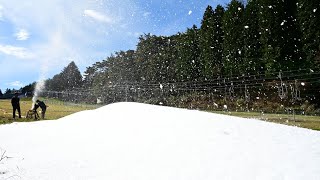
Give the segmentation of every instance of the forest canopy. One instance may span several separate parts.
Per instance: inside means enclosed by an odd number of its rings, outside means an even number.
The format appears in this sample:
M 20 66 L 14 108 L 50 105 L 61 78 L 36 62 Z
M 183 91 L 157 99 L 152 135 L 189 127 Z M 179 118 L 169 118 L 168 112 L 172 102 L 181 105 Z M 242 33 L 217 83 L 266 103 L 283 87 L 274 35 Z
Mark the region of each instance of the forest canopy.
M 106 103 L 129 100 L 139 101 L 156 98 L 155 102 L 161 101 L 171 105 L 176 103 L 168 101 L 171 97 L 179 98 L 199 92 L 217 101 L 227 101 L 234 102 L 241 99 L 248 104 L 249 99 L 252 103 L 253 99 L 270 102 L 275 101 L 285 103 L 289 106 L 300 105 L 306 102 L 319 105 L 320 38 L 320 5 L 318 0 L 251 0 L 244 4 L 240 1 L 233 0 L 224 7 L 219 5 L 214 8 L 209 5 L 205 10 L 200 28 L 194 25 L 183 32 L 179 32 L 170 36 L 158 36 L 147 33 L 139 37 L 136 50 L 127 50 L 116 52 L 105 59 L 95 63 L 85 69 L 83 78 L 74 62 L 70 63 L 61 73 L 46 81 L 46 91 L 51 92 L 67 91 L 71 94 L 88 94 L 96 98 L 85 98 L 93 101 L 97 98 L 101 98 Z

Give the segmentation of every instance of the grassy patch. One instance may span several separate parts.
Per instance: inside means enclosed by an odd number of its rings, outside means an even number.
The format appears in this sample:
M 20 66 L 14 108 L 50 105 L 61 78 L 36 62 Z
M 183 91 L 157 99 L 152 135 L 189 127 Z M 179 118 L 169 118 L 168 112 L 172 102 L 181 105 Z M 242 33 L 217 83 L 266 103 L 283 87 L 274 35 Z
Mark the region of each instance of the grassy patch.
M 268 114 L 256 112 L 231 112 L 217 111 L 213 111 L 216 113 L 222 114 L 226 114 L 239 117 L 250 118 L 258 119 L 270 122 L 278 123 L 287 125 L 294 126 L 311 129 L 316 130 L 320 130 L 320 116 L 316 116 L 298 115 L 293 116 L 293 114 Z
M 45 119 L 49 120 L 52 119 L 57 119 L 80 111 L 94 109 L 98 107 L 97 105 L 78 104 L 70 103 L 63 102 L 55 99 L 41 99 L 45 102 L 48 107 L 47 110 Z M 15 122 L 26 122 L 35 121 L 32 119 L 26 119 L 25 117 L 27 113 L 27 111 L 31 109 L 32 107 L 32 102 L 31 98 L 23 98 L 20 100 L 21 114 L 23 116 L 21 119 L 17 118 L 14 120 L 12 117 L 12 108 L 10 100 L 0 100 L 0 124 L 3 124 Z M 40 111 L 40 108 L 37 110 Z M 39 115 L 41 114 L 38 111 Z

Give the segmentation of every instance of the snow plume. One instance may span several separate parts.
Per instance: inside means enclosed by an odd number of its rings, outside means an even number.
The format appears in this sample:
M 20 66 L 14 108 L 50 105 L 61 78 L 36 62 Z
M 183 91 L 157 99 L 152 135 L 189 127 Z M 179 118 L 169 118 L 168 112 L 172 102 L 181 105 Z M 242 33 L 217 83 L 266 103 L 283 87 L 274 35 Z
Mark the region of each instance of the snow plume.
M 41 92 L 44 90 L 45 86 L 45 79 L 47 72 L 48 67 L 46 63 L 42 65 L 40 77 L 36 84 L 33 97 L 32 100 L 33 101 L 31 109 L 33 109 L 36 101 L 38 98 Z

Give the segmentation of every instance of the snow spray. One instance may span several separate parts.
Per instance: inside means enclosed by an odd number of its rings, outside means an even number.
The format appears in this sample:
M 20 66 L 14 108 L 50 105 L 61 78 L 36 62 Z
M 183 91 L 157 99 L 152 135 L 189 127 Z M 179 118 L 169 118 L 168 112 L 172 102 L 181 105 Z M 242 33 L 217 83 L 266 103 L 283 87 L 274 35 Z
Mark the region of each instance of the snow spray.
M 32 103 L 33 101 L 31 109 L 33 109 L 36 102 L 36 101 L 41 93 L 45 88 L 45 78 L 47 73 L 48 67 L 48 66 L 45 62 L 42 66 L 40 74 L 40 78 L 39 79 L 36 83 L 36 84 L 32 100 Z

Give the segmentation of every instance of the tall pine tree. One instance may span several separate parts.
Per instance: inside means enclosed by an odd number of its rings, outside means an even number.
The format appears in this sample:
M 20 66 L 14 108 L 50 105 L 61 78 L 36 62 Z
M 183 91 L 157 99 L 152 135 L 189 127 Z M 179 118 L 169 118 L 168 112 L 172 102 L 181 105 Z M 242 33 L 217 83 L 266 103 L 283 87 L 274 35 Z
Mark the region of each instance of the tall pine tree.
M 174 80 L 174 60 L 176 55 L 175 48 L 173 48 L 175 44 L 174 40 L 172 40 L 172 37 L 160 36 L 159 37 L 154 35 L 147 34 L 139 38 L 140 41 L 137 46 L 136 57 L 138 62 L 136 63 L 138 68 L 140 65 L 141 69 L 137 73 L 140 75 L 141 79 L 151 82 L 168 82 Z
M 289 70 L 294 70 L 298 69 L 305 68 L 306 64 L 306 59 L 305 61 L 304 55 L 301 50 L 302 49 L 301 38 L 301 32 L 298 24 L 296 14 L 297 16 L 297 11 L 296 4 L 297 0 L 284 0 L 283 3 L 284 12 L 282 21 L 280 25 L 281 27 L 282 37 L 281 37 L 283 49 L 282 52 L 283 62 L 284 69 Z
M 265 65 L 265 69 L 267 73 L 276 71 L 297 69 L 301 67 L 300 65 L 304 63 L 302 55 L 299 48 L 300 44 L 299 40 L 300 38 L 300 32 L 297 26 L 295 16 L 295 6 L 294 1 L 286 0 L 259 0 L 259 27 L 260 27 L 263 58 Z
M 206 9 L 201 23 L 200 34 L 199 44 L 200 52 L 200 69 L 202 76 L 202 78 L 207 80 L 212 78 L 213 76 L 213 67 L 214 65 L 213 60 L 215 44 L 214 34 L 215 24 L 214 12 L 211 6 L 209 5 Z
M 308 63 L 310 64 L 312 68 L 316 67 L 320 70 L 320 5 L 319 0 L 298 0 L 297 7 L 298 17 L 298 21 L 302 34 L 303 51 L 306 54 Z
M 243 38 L 244 44 L 243 48 L 244 54 L 243 61 L 246 66 L 246 70 L 245 68 L 247 74 L 257 74 L 261 71 L 263 70 L 262 56 L 261 49 L 260 37 L 258 23 L 258 12 L 259 14 L 258 7 L 259 9 L 257 0 L 250 0 L 246 6 L 244 14 L 243 23 Z
M 212 74 L 216 76 L 220 76 L 222 73 L 222 65 L 223 47 L 224 35 L 223 28 L 223 24 L 224 8 L 220 5 L 218 5 L 215 10 L 214 17 L 214 23 L 213 42 L 213 48 L 212 59 L 213 61 Z
M 77 66 L 73 60 L 67 67 L 66 66 L 62 72 L 61 71 L 62 83 L 65 85 L 66 89 L 71 89 L 78 88 L 82 86 L 82 76 L 80 72 L 78 67 Z
M 177 52 L 178 54 L 176 62 L 176 70 L 177 80 L 180 81 L 196 81 L 199 79 L 200 75 L 199 66 L 200 66 L 199 57 L 200 52 L 199 47 L 199 37 L 198 33 L 199 31 L 195 25 L 190 29 L 187 29 L 187 32 L 182 34 L 177 35 L 179 38 L 178 42 L 176 46 Z
M 46 83 L 47 85 L 47 90 L 53 90 L 60 91 L 71 90 L 73 89 L 82 87 L 82 76 L 78 68 L 74 62 L 73 60 L 72 62 L 67 65 L 62 71 L 62 72 L 56 75 L 51 79 L 48 79 Z
M 243 62 L 243 40 L 242 36 L 243 30 L 243 19 L 244 5 L 240 2 L 236 0 L 232 0 L 228 5 L 225 13 L 223 19 L 224 38 L 223 49 L 223 62 L 224 74 L 232 76 L 236 74 L 245 73 L 246 66 Z

